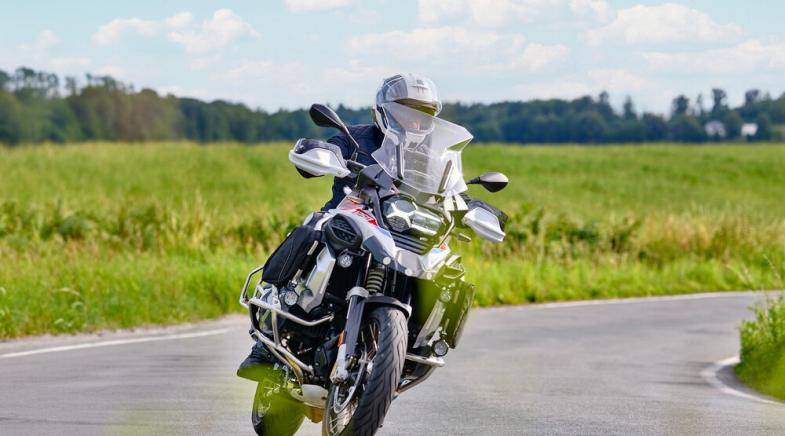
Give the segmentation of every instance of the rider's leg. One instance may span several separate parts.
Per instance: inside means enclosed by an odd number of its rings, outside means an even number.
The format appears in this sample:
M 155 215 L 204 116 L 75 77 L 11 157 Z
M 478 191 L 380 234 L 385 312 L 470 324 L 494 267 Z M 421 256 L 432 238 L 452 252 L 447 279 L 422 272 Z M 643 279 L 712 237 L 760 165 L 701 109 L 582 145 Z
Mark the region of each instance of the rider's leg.
M 263 342 L 257 341 L 252 347 L 250 354 L 246 358 L 240 365 L 237 371 L 237 375 L 240 377 L 259 382 L 263 379 L 265 372 L 267 372 L 270 366 L 276 362 L 276 360 L 267 349 Z

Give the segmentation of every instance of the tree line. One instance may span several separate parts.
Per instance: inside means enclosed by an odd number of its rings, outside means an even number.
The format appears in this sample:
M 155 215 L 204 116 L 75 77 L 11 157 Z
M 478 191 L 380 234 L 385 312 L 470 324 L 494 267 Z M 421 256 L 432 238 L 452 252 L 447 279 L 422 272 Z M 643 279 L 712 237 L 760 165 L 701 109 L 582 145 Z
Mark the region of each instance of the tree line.
M 324 136 L 324 131 L 311 123 L 306 109 L 269 112 L 222 100 L 207 102 L 196 99 L 162 95 L 150 89 L 140 90 L 107 76 L 88 75 L 81 81 L 72 76 L 62 80 L 55 74 L 22 67 L 11 73 L 0 70 L 0 143 L 9 144 L 48 142 L 62 143 L 95 140 L 122 141 L 187 140 L 201 142 L 222 141 L 255 142 Z M 742 106 L 730 108 L 725 90 L 713 89 L 707 104 L 701 94 L 693 100 L 683 95 L 675 97 L 669 116 L 646 112 L 638 113 L 631 98 L 627 98 L 620 112 L 611 107 L 608 93 L 569 100 L 508 101 L 490 104 L 447 103 L 441 117 L 465 126 L 478 141 L 524 143 L 618 143 L 656 141 L 692 142 L 783 139 L 779 125 L 785 124 L 785 94 L 776 99 L 758 90 L 747 91 Z M 348 123 L 370 122 L 369 108 L 353 109 L 340 105 L 336 111 Z M 745 123 L 756 124 L 755 134 L 741 134 Z M 722 129 L 707 129 L 706 124 L 721 122 Z

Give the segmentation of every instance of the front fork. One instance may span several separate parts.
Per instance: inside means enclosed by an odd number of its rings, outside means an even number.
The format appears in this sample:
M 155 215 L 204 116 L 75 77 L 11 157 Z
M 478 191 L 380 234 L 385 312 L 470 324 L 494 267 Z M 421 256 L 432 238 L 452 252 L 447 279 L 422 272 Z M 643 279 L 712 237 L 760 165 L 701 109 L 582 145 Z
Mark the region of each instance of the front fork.
M 349 367 L 354 364 L 355 354 L 359 332 L 362 327 L 362 322 L 365 303 L 369 296 L 368 290 L 359 286 L 354 286 L 347 294 L 349 305 L 347 312 L 347 318 L 343 336 L 343 340 L 338 350 L 338 355 L 330 377 L 333 383 L 340 383 L 346 381 L 349 376 Z
M 364 288 L 356 285 L 346 294 L 349 301 L 346 324 L 343 335 L 343 340 L 338 350 L 338 355 L 330 377 L 333 383 L 345 382 L 349 377 L 349 370 L 356 362 L 357 357 L 356 350 L 359 334 L 361 330 L 366 308 L 371 309 L 378 306 L 391 306 L 401 311 L 407 319 L 411 316 L 411 307 L 393 297 L 380 294 L 371 294 Z

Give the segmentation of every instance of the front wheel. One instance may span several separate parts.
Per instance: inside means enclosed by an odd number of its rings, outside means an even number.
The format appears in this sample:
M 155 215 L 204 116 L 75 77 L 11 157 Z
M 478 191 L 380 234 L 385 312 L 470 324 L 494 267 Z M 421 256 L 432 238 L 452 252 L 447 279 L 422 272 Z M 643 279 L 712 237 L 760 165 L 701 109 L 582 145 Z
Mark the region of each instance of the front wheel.
M 407 344 L 407 333 L 406 318 L 402 312 L 392 307 L 382 306 L 373 310 L 364 322 L 358 340 L 357 348 L 360 353 L 360 358 L 350 373 L 349 380 L 340 384 L 334 384 L 330 387 L 323 424 L 323 435 L 332 436 L 372 436 L 382 424 L 398 385 L 404 364 Z

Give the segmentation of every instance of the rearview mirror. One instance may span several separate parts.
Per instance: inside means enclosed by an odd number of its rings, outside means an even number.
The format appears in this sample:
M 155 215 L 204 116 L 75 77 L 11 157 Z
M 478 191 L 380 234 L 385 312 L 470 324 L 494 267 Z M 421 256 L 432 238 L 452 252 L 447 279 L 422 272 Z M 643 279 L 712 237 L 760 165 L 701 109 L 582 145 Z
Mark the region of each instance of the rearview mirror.
M 313 122 L 320 127 L 330 127 L 338 129 L 348 137 L 354 149 L 351 160 L 356 160 L 360 147 L 356 140 L 353 138 L 344 122 L 340 118 L 332 109 L 324 105 L 318 104 L 313 104 L 309 110 L 309 114 Z
M 488 192 L 497 192 L 505 188 L 509 182 L 508 178 L 504 174 L 497 172 L 487 172 L 478 177 L 476 177 L 465 183 L 468 184 L 481 184 Z
M 333 127 L 345 133 L 347 130 L 346 126 L 337 114 L 330 108 L 324 105 L 318 104 L 313 104 L 309 111 L 309 115 L 315 124 L 321 127 Z

